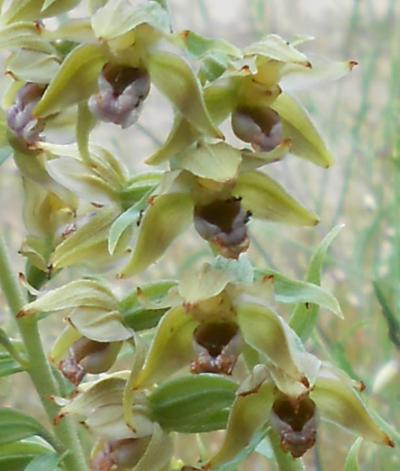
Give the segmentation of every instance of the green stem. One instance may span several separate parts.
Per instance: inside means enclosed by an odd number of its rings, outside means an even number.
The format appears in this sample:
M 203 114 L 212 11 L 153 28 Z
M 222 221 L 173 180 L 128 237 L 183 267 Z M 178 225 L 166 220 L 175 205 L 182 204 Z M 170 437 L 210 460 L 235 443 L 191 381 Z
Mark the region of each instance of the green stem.
M 29 364 L 27 370 L 36 389 L 47 415 L 52 423 L 59 412 L 59 406 L 52 400 L 52 396 L 58 396 L 60 391 L 44 352 L 36 319 L 30 317 L 18 319 L 18 327 L 25 346 Z M 58 425 L 54 425 L 54 431 L 58 441 L 57 451 L 68 451 L 63 461 L 66 471 L 86 471 L 87 467 L 81 446 L 78 440 L 78 434 L 74 423 L 71 418 L 64 418 Z M 16 316 L 26 302 L 25 298 L 11 264 L 3 238 L 0 235 L 0 284 L 11 311 Z
M 272 429 L 269 433 L 269 437 L 270 441 L 278 467 L 280 471 L 305 471 L 306 469 L 304 464 L 301 458 L 294 459 L 289 453 L 285 453 L 282 449 L 280 443 L 279 437 Z

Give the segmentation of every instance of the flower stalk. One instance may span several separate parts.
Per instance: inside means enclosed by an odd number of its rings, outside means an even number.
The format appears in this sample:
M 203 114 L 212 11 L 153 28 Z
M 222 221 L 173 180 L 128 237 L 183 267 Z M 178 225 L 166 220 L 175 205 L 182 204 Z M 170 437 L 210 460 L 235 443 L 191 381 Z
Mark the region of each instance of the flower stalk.
M 17 319 L 17 325 L 24 343 L 28 360 L 27 372 L 28 372 L 50 421 L 52 423 L 59 411 L 59 407 L 50 397 L 60 395 L 60 391 L 44 352 L 36 319 L 32 318 Z M 55 437 L 52 441 L 58 452 L 68 451 L 63 461 L 64 469 L 68 471 L 86 471 L 87 467 L 79 441 L 76 428 L 73 419 L 67 418 L 61 423 L 53 427 Z M 4 239 L 0 235 L 0 284 L 12 314 L 16 316 L 26 302 L 26 298 L 19 285 L 17 277 L 15 276 Z

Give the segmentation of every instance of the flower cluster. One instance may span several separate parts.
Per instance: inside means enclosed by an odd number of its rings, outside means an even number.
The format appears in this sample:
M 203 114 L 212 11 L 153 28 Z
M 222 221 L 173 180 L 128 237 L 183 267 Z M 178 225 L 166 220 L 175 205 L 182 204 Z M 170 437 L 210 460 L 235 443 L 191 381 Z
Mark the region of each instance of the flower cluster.
M 51 350 L 50 360 L 75 390 L 70 396 L 53 398 L 61 408 L 56 423 L 68 415 L 76 415 L 95 438 L 89 468 L 94 471 L 124 470 L 154 471 L 202 469 L 215 470 L 236 464 L 270 432 L 279 438 L 281 450 L 299 459 L 318 440 L 318 420 L 328 419 L 369 440 L 392 446 L 392 440 L 378 427 L 358 393 L 356 384 L 341 372 L 304 350 L 305 326 L 311 330 L 314 317 L 306 311 L 322 307 L 341 317 L 340 304 L 316 282 L 295 281 L 274 270 L 256 268 L 248 259 L 253 218 L 294 226 L 315 226 L 319 218 L 291 195 L 263 168 L 292 154 L 322 167 L 329 167 L 334 159 L 307 112 L 291 93 L 324 80 L 341 78 L 353 68 L 355 61 L 312 63 L 297 47 L 309 37 L 288 41 L 271 34 L 241 50 L 223 40 L 208 39 L 189 31 L 171 32 L 169 17 L 161 1 L 133 2 L 126 0 L 90 1 L 91 16 L 62 25 L 53 31 L 34 21 L 70 10 L 78 1 L 28 2 L 11 1 L 3 19 L 2 36 L 14 50 L 6 62 L 7 73 L 15 83 L 5 93 L 6 120 L 16 163 L 25 180 L 25 221 L 28 233 L 20 251 L 45 280 L 67 268 L 85 265 L 95 269 L 96 276 L 86 276 L 50 290 L 36 291 L 29 278 L 25 282 L 35 298 L 18 313 L 19 319 L 63 311 L 67 323 Z M 167 169 L 132 175 L 118 156 L 89 140 L 93 129 L 105 121 L 126 129 L 135 124 L 153 86 L 167 98 L 175 109 L 175 120 L 165 143 L 145 161 L 150 166 L 168 165 Z M 211 261 L 184 273 L 179 281 L 169 280 L 138 286 L 122 299 L 99 278 L 99 271 L 118 268 L 118 279 L 140 274 L 166 254 L 171 243 L 191 226 L 214 253 Z M 174 455 L 173 441 L 182 434 L 226 430 L 219 452 L 185 463 Z M 218 127 L 227 119 L 240 145 L 228 141 Z M 333 230 L 318 250 L 316 260 L 320 263 L 337 230 Z M 283 303 L 297 306 L 289 322 L 280 314 Z M 127 356 L 133 359 L 130 370 L 115 371 Z M 38 67 L 26 68 L 29 60 Z

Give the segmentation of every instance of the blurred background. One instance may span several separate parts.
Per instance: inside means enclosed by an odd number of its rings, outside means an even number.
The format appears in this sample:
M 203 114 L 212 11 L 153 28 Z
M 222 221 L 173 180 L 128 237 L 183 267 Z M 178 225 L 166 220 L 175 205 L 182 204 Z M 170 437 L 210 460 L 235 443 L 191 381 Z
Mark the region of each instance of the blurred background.
M 316 229 L 299 230 L 266 223 L 252 223 L 251 257 L 260 266 L 267 265 L 292 276 L 303 278 L 314 247 L 331 228 L 340 223 L 345 225 L 332 247 L 325 268 L 323 284 L 338 297 L 346 318 L 342 322 L 321 311 L 318 331 L 308 346 L 324 359 L 329 360 L 366 384 L 365 398 L 395 429 L 400 427 L 400 142 L 399 128 L 400 20 L 400 1 L 392 0 L 171 0 L 170 4 L 175 30 L 192 29 L 203 35 L 224 38 L 242 47 L 269 33 L 276 33 L 287 39 L 304 34 L 315 36 L 316 40 L 301 47 L 307 54 L 323 56 L 338 60 L 353 59 L 360 63 L 350 75 L 338 82 L 325 84 L 299 96 L 321 129 L 336 158 L 336 166 L 326 171 L 293 156 L 268 167 L 269 171 L 308 207 L 320 215 L 321 222 Z M 163 142 L 172 122 L 172 113 L 167 102 L 153 90 L 138 125 L 123 132 L 105 124 L 95 129 L 95 137 L 121 156 L 132 171 L 144 169 L 143 160 Z M 21 185 L 13 162 L 10 158 L 0 168 L 0 225 L 7 238 L 16 270 L 23 269 L 23 261 L 17 253 L 23 237 Z M 344 459 L 355 438 L 334 426 L 321 424 L 319 445 L 306 455 L 307 469 L 318 471 L 334 471 L 343 469 Z M 145 279 L 179 274 L 192 265 L 209 257 L 209 252 L 200 238 L 192 232 L 179 239 L 163 260 L 146 273 Z M 28 386 L 23 374 L 0 380 L 0 404 L 27 408 L 40 417 L 34 392 Z M 395 471 L 400 469 L 400 451 L 380 448 L 369 444 L 362 447 L 360 455 L 361 470 Z M 274 463 L 258 454 L 240 469 L 251 471 L 274 470 Z M 45 343 L 49 345 L 57 334 L 61 320 L 53 320 L 43 322 Z M 14 327 L 5 315 L 5 303 L 0 297 L 0 321 L 10 333 Z M 134 279 L 124 284 L 116 283 L 113 271 L 108 276 L 120 291 L 132 288 L 138 280 Z

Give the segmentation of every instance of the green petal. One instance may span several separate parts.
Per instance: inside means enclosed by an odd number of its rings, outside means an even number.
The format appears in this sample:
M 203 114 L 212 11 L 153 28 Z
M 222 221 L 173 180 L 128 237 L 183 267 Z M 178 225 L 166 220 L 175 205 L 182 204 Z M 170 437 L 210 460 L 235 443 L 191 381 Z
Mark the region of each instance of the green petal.
M 285 375 L 289 378 L 291 383 L 297 383 L 304 384 L 307 388 L 307 383 L 311 384 L 312 378 L 307 377 L 301 362 L 303 352 L 303 348 L 299 340 L 286 324 L 280 316 L 267 308 L 257 304 L 241 303 L 236 307 L 239 326 L 246 343 L 255 349 L 263 355 L 267 363 L 279 370 L 283 371 Z
M 40 313 L 44 313 L 55 312 L 78 307 L 94 307 L 112 310 L 116 308 L 117 301 L 112 292 L 104 285 L 98 281 L 86 279 L 81 279 L 70 282 L 59 288 L 52 290 L 41 296 L 33 302 L 26 304 L 20 312 L 18 316 L 34 315 Z
M 292 313 L 289 324 L 290 326 L 302 339 L 304 341 L 308 338 L 316 324 L 319 311 L 319 306 L 315 304 L 308 306 L 302 303 L 295 307 Z M 321 282 L 321 271 L 328 248 L 343 227 L 343 225 L 338 225 L 331 230 L 319 244 L 311 259 L 306 276 L 306 281 L 318 286 Z
M 221 293 L 224 290 L 228 283 L 234 280 L 233 275 L 226 270 L 218 269 L 207 263 L 202 265 L 201 270 L 194 270 L 184 273 L 179 283 L 178 288 L 179 293 L 187 304 L 194 305 L 200 302 L 214 297 Z
M 284 128 L 284 134 L 286 138 L 290 139 L 292 143 L 290 152 L 300 157 L 310 161 L 317 165 L 325 168 L 330 167 L 333 163 L 333 157 L 319 133 L 315 125 L 306 111 L 297 101 L 287 94 L 282 94 L 272 103 L 271 108 L 278 112 L 282 120 Z
M 254 217 L 283 223 L 293 225 L 299 225 L 312 226 L 318 224 L 318 218 L 302 206 L 293 198 L 275 181 L 270 177 L 262 173 L 253 171 L 245 173 L 240 175 L 234 188 L 233 194 L 243 199 L 242 203 L 245 208 L 251 211 Z
M 227 415 L 226 409 L 230 407 L 233 402 L 237 384 L 233 381 L 218 375 L 208 374 L 186 376 L 164 382 L 153 391 L 149 398 L 153 418 L 166 430 L 184 433 L 200 433 L 225 428 Z
M 101 47 L 96 44 L 87 44 L 76 48 L 66 57 L 58 72 L 50 83 L 43 96 L 34 109 L 34 115 L 38 117 L 44 117 L 60 111 L 66 107 L 76 104 L 88 98 L 97 88 L 97 80 L 103 66 L 107 60 Z M 75 85 L 79 82 L 79 86 Z
M 144 367 L 137 377 L 135 384 L 136 388 L 141 387 L 159 382 L 168 377 L 185 366 L 189 366 L 194 357 L 194 353 L 192 343 L 192 335 L 197 323 L 191 316 L 186 313 L 183 307 L 178 307 L 169 311 L 162 319 L 159 324 L 148 354 L 146 360 Z
M 242 55 L 241 51 L 234 45 L 224 40 L 206 38 L 192 31 L 188 30 L 180 33 L 180 36 L 183 40 L 185 46 L 190 54 L 195 58 L 201 58 L 211 52 L 219 52 L 239 59 Z
M 162 8 L 160 4 L 154 1 L 149 1 L 140 5 L 133 5 L 127 0 L 109 0 L 106 4 L 97 10 L 92 17 L 92 27 L 97 37 L 101 39 L 110 40 L 129 32 L 141 24 L 146 23 L 162 31 L 169 32 L 169 20 L 168 13 Z
M 174 168 L 178 168 L 187 170 L 193 174 L 202 178 L 205 178 L 220 182 L 227 182 L 234 179 L 237 175 L 241 160 L 241 155 L 240 151 L 225 143 L 209 144 L 203 143 L 199 143 L 195 149 L 189 149 L 178 156 L 174 163 Z
M 123 277 L 130 276 L 141 272 L 161 257 L 173 240 L 183 233 L 192 221 L 193 203 L 189 194 L 183 193 L 175 193 L 157 196 L 153 204 L 147 210 L 141 222 L 137 241 L 131 258 L 121 275 Z
M 151 79 L 154 84 L 171 102 L 178 110 L 195 128 L 209 136 L 222 138 L 223 136 L 213 123 L 207 110 L 200 85 L 189 64 L 182 58 L 174 54 L 166 52 L 153 52 L 148 54 L 147 65 Z
M 128 339 L 132 337 L 132 331 L 124 326 L 121 315 L 117 310 L 111 311 L 109 310 L 90 307 L 76 307 L 68 316 L 69 322 L 84 336 L 92 340 L 99 342 L 116 342 Z
M 356 434 L 364 438 L 364 439 L 389 446 L 394 446 L 392 441 L 378 426 L 372 417 L 369 413 L 367 408 L 357 393 L 352 386 L 350 380 L 346 381 L 343 379 L 344 374 L 339 374 L 329 367 L 325 366 L 321 371 L 311 395 L 312 399 L 316 402 L 318 409 L 321 413 L 322 417 L 343 427 L 347 430 Z
M 42 32 L 42 36 L 47 39 L 52 41 L 57 40 L 63 40 L 81 43 L 92 42 L 95 38 L 89 19 L 82 18 L 73 19 L 69 18 L 68 21 L 60 25 L 57 29 L 50 31 L 46 29 Z
M 290 63 L 301 64 L 308 67 L 309 61 L 305 55 L 299 51 L 289 43 L 276 34 L 270 34 L 263 39 L 245 48 L 243 52 L 245 56 L 251 56 L 253 55 L 262 56 L 268 59 L 286 63 Z
M 229 417 L 227 428 L 222 447 L 209 463 L 213 469 L 230 469 L 229 465 L 233 464 L 238 465 L 238 456 L 251 444 L 255 447 L 265 434 L 263 427 L 268 422 L 271 408 L 274 398 L 274 386 L 270 383 L 265 383 L 253 391 L 243 394 L 238 394 L 232 407 Z M 252 443 L 255 437 L 256 441 Z

